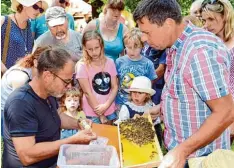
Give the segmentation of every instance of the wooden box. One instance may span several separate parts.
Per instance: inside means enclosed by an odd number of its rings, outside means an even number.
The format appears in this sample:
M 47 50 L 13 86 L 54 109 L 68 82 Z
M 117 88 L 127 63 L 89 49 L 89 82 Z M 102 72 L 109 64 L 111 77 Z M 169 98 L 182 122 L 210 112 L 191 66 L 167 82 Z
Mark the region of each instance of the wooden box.
M 150 168 L 159 166 L 161 159 L 162 161 L 163 156 L 158 140 L 156 135 L 155 133 L 154 142 L 144 145 L 140 146 L 135 143 L 123 138 L 123 135 L 121 135 L 120 130 L 120 123 L 118 126 L 118 133 L 119 143 L 120 157 L 121 167 L 126 168 Z M 150 115 L 145 115 L 141 116 L 147 118 L 150 123 L 152 124 L 152 128 L 155 132 Z M 143 135 L 138 135 L 141 136 Z

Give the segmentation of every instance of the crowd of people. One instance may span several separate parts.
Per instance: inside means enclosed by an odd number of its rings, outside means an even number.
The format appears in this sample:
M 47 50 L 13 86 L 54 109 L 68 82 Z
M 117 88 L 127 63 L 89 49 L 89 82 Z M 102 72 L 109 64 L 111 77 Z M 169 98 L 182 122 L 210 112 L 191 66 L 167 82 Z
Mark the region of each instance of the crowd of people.
M 92 20 L 84 29 L 83 34 L 74 30 L 74 19 L 65 10 L 70 4 L 69 0 L 53 0 L 50 8 L 45 0 L 12 0 L 11 7 L 16 13 L 1 17 L 1 44 L 2 49 L 1 54 L 1 134 L 3 138 L 4 146 L 2 161 L 3 168 L 13 167 L 42 167 L 55 168 L 59 149 L 62 144 L 84 144 L 96 139 L 97 135 L 90 129 L 84 129 L 83 120 L 91 126 L 92 123 L 112 125 L 117 125 L 124 120 L 145 114 L 151 115 L 157 137 L 161 146 L 165 146 L 168 151 L 161 162 L 160 168 L 168 167 L 177 168 L 189 167 L 188 158 L 207 156 L 218 149 L 229 150 L 234 136 L 234 8 L 228 0 L 196 0 L 191 6 L 190 15 L 183 17 L 179 5 L 176 0 L 142 0 L 135 9 L 133 16 L 137 26 L 129 30 L 124 24 L 120 22 L 121 11 L 125 8 L 123 0 L 108 0 L 103 10 L 104 17 Z

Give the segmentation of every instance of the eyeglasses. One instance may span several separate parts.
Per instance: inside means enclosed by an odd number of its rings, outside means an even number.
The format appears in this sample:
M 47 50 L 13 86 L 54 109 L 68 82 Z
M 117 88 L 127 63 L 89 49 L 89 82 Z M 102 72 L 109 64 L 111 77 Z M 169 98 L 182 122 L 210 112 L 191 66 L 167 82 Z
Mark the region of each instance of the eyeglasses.
M 40 13 L 43 13 L 44 11 L 44 9 L 40 7 L 36 4 L 35 4 L 31 7 L 35 10 L 39 10 Z
M 65 6 L 69 6 L 71 4 L 65 0 L 59 0 L 60 5 L 61 4 L 64 4 L 65 2 Z
M 68 79 L 66 80 L 60 77 L 56 74 L 50 71 L 53 75 L 57 77 L 62 81 L 65 83 L 65 87 L 66 87 L 73 82 L 73 79 Z

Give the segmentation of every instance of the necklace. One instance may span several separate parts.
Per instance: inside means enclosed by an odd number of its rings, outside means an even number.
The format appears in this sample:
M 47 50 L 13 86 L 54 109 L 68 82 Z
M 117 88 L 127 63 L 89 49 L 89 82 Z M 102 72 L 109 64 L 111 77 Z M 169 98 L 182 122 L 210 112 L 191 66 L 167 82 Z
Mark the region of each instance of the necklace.
M 27 47 L 27 28 L 26 31 L 26 39 L 25 37 L 24 33 L 25 34 L 21 28 L 20 28 L 17 20 L 15 15 L 17 14 L 14 14 L 14 18 L 16 22 L 16 24 L 19 30 L 24 42 L 25 52 L 26 55 L 30 54 L 29 53 Z
M 116 22 L 113 28 L 108 27 L 107 24 L 106 19 L 104 19 L 105 27 L 109 30 L 113 31 L 117 29 L 116 28 L 118 24 L 118 22 Z

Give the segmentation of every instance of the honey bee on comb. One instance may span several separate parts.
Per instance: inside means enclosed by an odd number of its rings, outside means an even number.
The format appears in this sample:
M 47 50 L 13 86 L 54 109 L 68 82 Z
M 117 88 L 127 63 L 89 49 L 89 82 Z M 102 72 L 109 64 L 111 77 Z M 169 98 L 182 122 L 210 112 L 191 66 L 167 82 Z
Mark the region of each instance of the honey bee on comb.
M 140 146 L 155 142 L 154 141 L 155 133 L 153 129 L 152 128 L 152 123 L 150 123 L 148 119 L 144 117 L 136 117 L 138 118 L 134 118 L 126 120 L 120 123 L 120 134 L 121 134 L 123 139 L 127 139 L 127 140 L 136 144 Z

